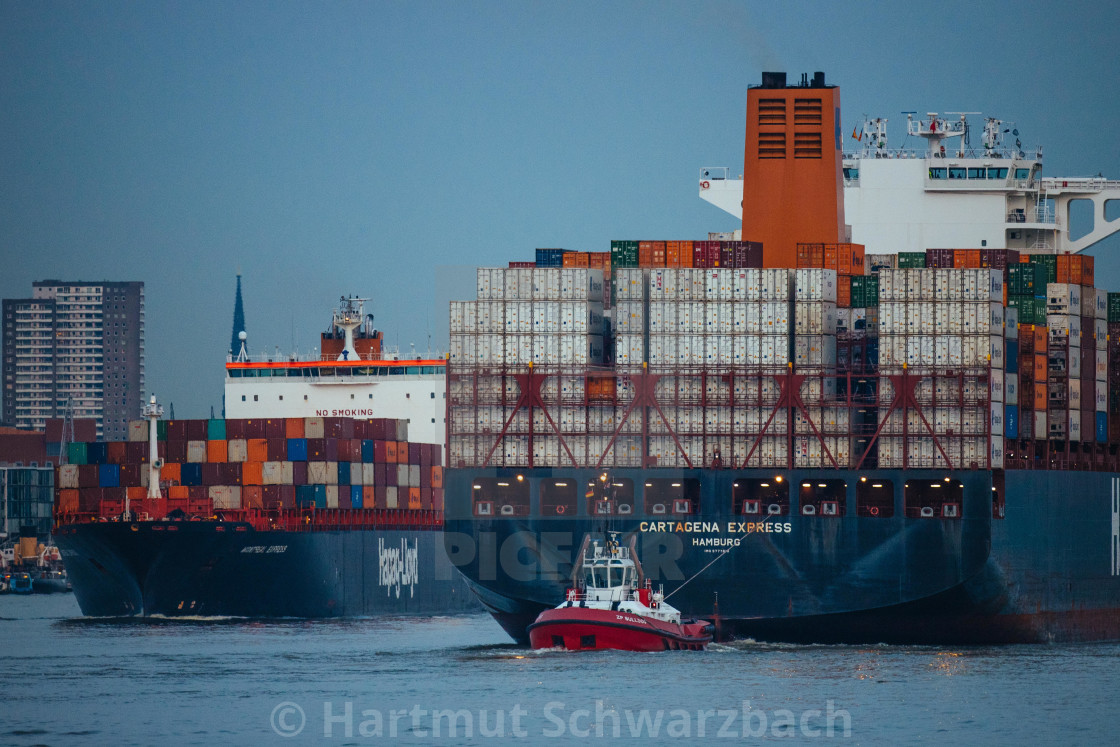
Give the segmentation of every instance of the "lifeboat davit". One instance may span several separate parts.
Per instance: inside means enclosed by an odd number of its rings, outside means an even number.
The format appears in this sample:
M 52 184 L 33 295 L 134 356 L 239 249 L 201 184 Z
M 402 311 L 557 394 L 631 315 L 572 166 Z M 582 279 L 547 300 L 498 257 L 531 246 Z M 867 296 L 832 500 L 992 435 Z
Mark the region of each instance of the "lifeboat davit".
M 713 626 L 705 620 L 681 620 L 680 611 L 665 602 L 662 590 L 654 591 L 648 579 L 643 581 L 640 564 L 627 547 L 620 547 L 613 535 L 603 548 L 596 539 L 589 554 L 584 552 L 576 585 L 568 590 L 564 601 L 558 607 L 542 612 L 528 630 L 533 649 L 560 648 L 574 651 L 611 649 L 632 651 L 703 650 L 712 639 Z

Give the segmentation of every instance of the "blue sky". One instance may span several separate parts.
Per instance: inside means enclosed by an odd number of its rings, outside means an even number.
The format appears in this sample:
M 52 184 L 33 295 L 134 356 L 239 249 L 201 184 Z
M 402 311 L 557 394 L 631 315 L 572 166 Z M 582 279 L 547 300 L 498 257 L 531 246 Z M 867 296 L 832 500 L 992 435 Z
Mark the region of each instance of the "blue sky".
M 1015 123 L 1027 148 L 1044 145 L 1046 176 L 1120 176 L 1120 108 L 1114 88 L 1120 77 L 1120 5 L 1106 2 L 881 3 L 793 2 L 332 2 L 0 2 L 0 297 L 25 297 L 36 279 L 124 279 L 147 283 L 147 384 L 182 417 L 203 417 L 220 408 L 224 357 L 230 335 L 236 272 L 241 269 L 251 349 L 311 352 L 340 294 L 364 295 L 391 344 L 445 347 L 446 307 L 436 290 L 460 286 L 464 267 L 531 258 L 537 245 L 603 252 L 612 238 L 704 238 L 708 231 L 733 229 L 736 221 L 696 197 L 700 166 L 741 166 L 746 90 L 765 70 L 822 71 L 840 88 L 846 132 L 866 115 L 888 117 L 893 144 L 902 143 L 903 111 L 980 111 Z M 1098 284 L 1120 289 L 1120 242 L 1111 239 L 1098 262 Z

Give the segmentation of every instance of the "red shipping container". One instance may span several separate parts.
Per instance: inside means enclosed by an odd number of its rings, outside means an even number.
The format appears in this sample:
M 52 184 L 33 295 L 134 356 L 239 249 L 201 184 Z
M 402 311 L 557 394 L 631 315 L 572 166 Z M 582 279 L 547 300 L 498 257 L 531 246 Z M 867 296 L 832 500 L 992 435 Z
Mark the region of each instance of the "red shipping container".
M 296 490 L 294 485 L 279 485 L 282 506 L 285 508 L 294 508 L 295 504 Z
M 383 465 L 384 473 L 384 484 L 388 486 L 397 486 L 398 480 L 398 467 L 396 463 Z
M 208 436 L 208 420 L 188 420 L 184 421 L 186 425 L 186 436 L 187 440 L 206 440 Z
M 421 444 L 417 443 L 408 443 L 407 446 L 408 454 L 407 463 L 419 465 L 421 462 Z
M 431 467 L 431 484 L 433 488 L 443 488 L 443 468 L 439 465 Z
M 268 441 L 264 438 L 251 438 L 247 440 L 247 461 L 256 462 L 260 462 L 269 461 L 268 450 Z
M 308 471 L 307 462 L 292 462 L 293 472 L 293 485 L 306 485 L 308 481 Z
M 138 463 L 127 463 L 120 466 L 120 481 L 122 486 L 140 486 L 141 482 L 141 465 Z
M 178 440 L 168 440 L 166 443 L 166 460 L 175 462 L 182 463 L 187 461 L 187 448 L 186 441 Z
M 519 261 L 508 261 L 508 267 L 512 269 L 523 269 L 536 268 L 536 262 Z
M 841 308 L 847 308 L 851 306 L 851 275 L 838 275 L 837 282 L 837 306 Z
M 209 440 L 207 443 L 207 461 L 213 463 L 222 462 L 226 462 L 228 457 L 227 441 L 223 440 Z
M 261 485 L 263 481 L 262 475 L 263 471 L 262 463 L 257 461 L 250 461 L 242 464 L 242 485 Z
M 201 463 L 201 474 L 203 485 L 208 486 L 212 486 L 225 484 L 224 479 L 223 470 L 224 464 L 212 463 Z
M 166 429 L 167 435 L 167 440 L 183 441 L 187 440 L 186 421 L 180 420 L 168 420 Z
M 442 488 L 433 488 L 432 509 L 442 515 L 444 511 L 444 492 Z
M 209 501 L 209 488 L 206 486 L 188 486 L 188 499 L 193 502 Z
M 143 442 L 130 442 L 126 444 L 126 463 L 135 464 L 148 462 L 149 443 L 145 441 Z M 157 449 L 160 453 L 165 452 L 165 442 L 157 442 Z
M 101 488 L 84 488 L 76 491 L 77 495 L 77 511 L 84 513 L 99 513 L 102 494 Z
M 307 461 L 326 461 L 326 439 L 313 439 L 309 438 L 307 441 Z
M 237 440 L 247 438 L 246 433 L 247 430 L 246 425 L 247 421 L 244 419 L 225 419 L 226 440 Z
M 638 266 L 642 268 L 648 268 L 652 266 L 652 242 L 646 241 L 639 241 L 638 260 Z
M 432 489 L 429 487 L 421 486 L 420 491 L 420 507 L 424 510 L 432 510 Z
M 242 485 L 242 463 L 225 463 L 221 465 L 222 480 L 221 484 L 230 485 Z
M 304 422 L 303 418 L 287 418 L 285 421 L 285 429 L 284 438 L 304 438 Z M 228 431 L 228 420 L 227 423 L 227 438 L 229 438 Z
M 94 488 L 99 487 L 99 465 L 78 465 L 78 488 Z
M 165 462 L 160 471 L 160 478 L 161 482 L 172 482 L 177 483 L 181 481 L 181 463 L 177 462 Z
M 127 457 L 127 442 L 109 442 L 107 445 L 107 463 L 120 465 L 126 463 Z
M 339 461 L 339 451 L 338 449 L 339 439 L 335 438 L 326 438 L 324 441 L 324 457 L 325 461 Z
M 248 419 L 244 421 L 245 439 L 252 439 L 257 438 L 262 439 L 266 437 L 266 432 L 265 421 L 261 419 Z M 229 437 L 227 432 L 227 440 Z
M 374 465 L 374 484 L 384 486 L 386 483 L 387 467 L 385 463 L 379 462 Z
M 386 495 L 386 486 L 382 485 L 374 485 L 374 491 L 375 499 L 374 508 L 383 509 L 387 508 Z
M 265 507 L 263 497 L 263 491 L 261 486 L 247 486 L 242 489 L 241 502 L 242 508 L 249 509 L 262 509 Z
M 265 438 L 274 439 L 272 438 L 282 439 L 286 439 L 286 424 L 284 419 L 267 419 L 264 424 L 264 428 Z
M 263 461 L 285 461 L 287 458 L 287 442 L 286 438 L 269 438 L 267 441 L 267 459 Z

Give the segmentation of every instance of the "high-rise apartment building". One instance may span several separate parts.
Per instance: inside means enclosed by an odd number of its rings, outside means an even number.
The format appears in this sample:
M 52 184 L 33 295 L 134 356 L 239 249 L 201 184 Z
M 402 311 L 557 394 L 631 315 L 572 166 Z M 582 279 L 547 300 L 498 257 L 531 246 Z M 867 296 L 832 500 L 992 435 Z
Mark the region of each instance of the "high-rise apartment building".
M 94 418 L 98 423 L 98 437 L 107 440 L 126 440 L 128 420 L 139 418 L 143 404 L 144 376 L 144 291 L 142 282 L 98 282 L 45 280 L 33 283 L 32 298 L 4 300 L 2 312 L 3 366 L 3 421 L 21 428 L 44 429 L 47 418 L 64 417 L 69 406 L 73 418 Z

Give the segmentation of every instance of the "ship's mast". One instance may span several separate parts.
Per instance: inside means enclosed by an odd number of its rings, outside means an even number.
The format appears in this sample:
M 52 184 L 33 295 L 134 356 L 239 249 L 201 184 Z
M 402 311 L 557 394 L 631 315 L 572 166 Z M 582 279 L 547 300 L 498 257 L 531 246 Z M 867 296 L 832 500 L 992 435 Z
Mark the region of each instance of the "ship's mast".
M 907 116 L 907 134 L 926 138 L 928 143 L 928 156 L 932 158 L 943 158 L 951 155 L 946 152 L 945 141 L 950 138 L 963 137 L 967 130 L 966 113 L 960 113 L 960 119 L 955 122 L 942 118 L 935 112 L 927 113 L 927 120 L 914 120 L 915 112 L 905 112 Z M 955 157 L 963 157 L 963 147 L 955 153 Z
M 368 299 L 353 297 L 341 297 L 339 308 L 333 313 L 333 325 L 344 331 L 344 347 L 337 360 L 343 361 L 360 359 L 354 345 L 354 330 L 363 324 L 364 320 L 363 313 L 363 304 Z
M 148 499 L 161 499 L 160 482 L 160 472 L 162 465 L 162 461 L 158 456 L 157 436 L 158 432 L 158 420 L 163 414 L 163 407 L 157 403 L 154 393 L 142 412 L 149 422 L 149 480 Z M 126 490 L 126 502 L 125 506 L 126 514 L 130 513 Z

